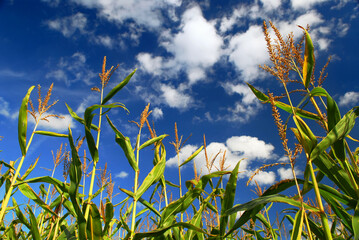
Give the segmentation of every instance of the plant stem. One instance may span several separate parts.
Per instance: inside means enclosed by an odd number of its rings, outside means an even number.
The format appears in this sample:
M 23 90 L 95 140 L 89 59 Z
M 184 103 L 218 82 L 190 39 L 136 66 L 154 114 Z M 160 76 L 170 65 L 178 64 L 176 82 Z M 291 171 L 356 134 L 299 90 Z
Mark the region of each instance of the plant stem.
M 311 161 L 308 155 L 307 154 L 307 159 L 309 159 L 308 163 L 312 180 L 315 192 L 316 197 L 318 204 L 321 218 L 324 230 L 324 233 L 327 240 L 332 240 L 331 230 L 330 229 L 327 217 L 325 213 L 320 194 L 318 185 Z
M 6 209 L 9 201 L 12 194 L 13 189 L 16 182 L 16 180 L 19 174 L 25 158 L 26 157 L 26 153 L 25 153 L 22 157 L 18 166 L 16 170 L 15 174 L 12 179 L 9 189 L 7 192 L 2 204 L 0 214 L 0 222 L 4 222 L 3 221 L 5 214 Z M 26 151 L 27 152 L 31 143 L 37 127 L 41 118 L 41 114 L 39 117 L 39 119 L 36 123 L 33 131 L 30 138 L 26 148 Z
M 91 178 L 89 193 L 88 198 L 88 204 L 86 208 L 85 217 L 86 221 L 87 221 L 89 213 L 90 207 L 90 205 L 89 205 L 92 199 L 94 185 L 95 179 L 97 162 L 93 161 L 93 166 Z M 102 115 L 102 107 L 100 107 L 99 114 L 98 132 L 97 135 L 96 147 L 97 149 L 99 148 L 100 136 L 101 129 Z M 103 81 L 102 83 L 101 94 L 100 101 L 101 104 L 103 100 L 104 82 Z
M 135 171 L 134 188 L 134 198 L 132 215 L 131 230 L 131 234 L 130 239 L 133 239 L 135 232 L 136 215 L 137 201 L 136 192 L 137 194 L 138 183 L 139 173 L 139 169 Z M 137 137 L 136 146 L 136 158 L 137 166 L 139 166 L 139 151 L 140 141 L 141 129 L 140 127 L 139 132 Z

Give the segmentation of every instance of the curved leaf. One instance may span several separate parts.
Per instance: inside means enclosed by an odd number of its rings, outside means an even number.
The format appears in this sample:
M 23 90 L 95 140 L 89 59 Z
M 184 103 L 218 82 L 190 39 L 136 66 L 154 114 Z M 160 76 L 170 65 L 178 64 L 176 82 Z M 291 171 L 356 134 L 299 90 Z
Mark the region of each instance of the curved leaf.
M 24 98 L 23 98 L 21 106 L 19 111 L 18 124 L 18 139 L 21 150 L 23 156 L 26 155 L 26 140 L 27 126 L 28 120 L 27 122 L 27 117 L 28 103 L 30 95 L 35 86 L 31 86 L 28 90 L 28 91 Z

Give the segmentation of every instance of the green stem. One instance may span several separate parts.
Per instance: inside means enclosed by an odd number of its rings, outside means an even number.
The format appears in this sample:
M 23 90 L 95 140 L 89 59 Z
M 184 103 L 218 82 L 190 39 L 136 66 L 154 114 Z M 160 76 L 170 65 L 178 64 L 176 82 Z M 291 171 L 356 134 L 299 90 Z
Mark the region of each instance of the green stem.
M 2 204 L 0 214 L 0 222 L 2 222 L 5 215 L 5 212 L 9 201 L 12 194 L 13 189 L 16 182 L 17 177 L 18 177 L 22 166 L 25 158 L 26 157 L 26 153 L 25 153 L 22 157 L 18 166 L 15 173 L 14 177 L 13 177 L 8 191 L 7 192 Z M 39 116 L 39 120 L 36 122 L 35 126 L 28 143 L 26 149 L 26 151 L 27 152 L 31 143 L 37 127 L 41 118 L 41 116 Z
M 310 159 L 308 162 L 308 163 L 312 180 L 316 197 L 318 204 L 321 218 L 324 230 L 324 233 L 327 240 L 332 240 L 331 229 L 330 229 L 327 217 L 325 213 L 320 194 L 318 185 L 311 161 Z
M 85 214 L 85 218 L 87 222 L 90 208 L 90 203 L 92 199 L 94 185 L 95 179 L 97 162 L 93 161 L 93 166 L 91 178 L 89 193 L 88 198 L 88 204 L 86 208 Z M 100 136 L 101 129 L 102 115 L 102 107 L 100 107 L 98 129 L 96 145 L 97 150 L 99 148 Z M 104 82 L 103 84 L 102 82 L 101 95 L 101 99 L 100 103 L 102 103 L 103 99 Z
M 137 203 L 137 199 L 136 195 L 138 186 L 139 170 L 137 170 L 135 171 L 134 188 L 134 198 L 132 215 L 131 230 L 131 234 L 130 239 L 133 239 L 135 232 L 136 214 Z M 140 141 L 141 129 L 140 127 L 139 132 L 137 137 L 136 146 L 136 161 L 138 167 L 139 165 L 139 153 Z

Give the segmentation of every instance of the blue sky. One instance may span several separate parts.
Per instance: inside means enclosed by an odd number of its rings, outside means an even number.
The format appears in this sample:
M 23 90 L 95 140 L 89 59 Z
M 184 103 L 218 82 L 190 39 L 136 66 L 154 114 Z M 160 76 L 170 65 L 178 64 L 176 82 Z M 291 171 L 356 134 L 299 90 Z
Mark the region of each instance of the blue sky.
M 359 66 L 359 40 L 358 1 L 342 0 L 281 0 L 236 1 L 146 0 L 79 0 L 63 1 L 59 0 L 21 1 L 0 1 L 0 104 L 0 135 L 5 138 L 0 142 L 1 158 L 7 161 L 16 160 L 20 155 L 17 139 L 17 113 L 22 99 L 30 86 L 40 84 L 44 94 L 49 86 L 54 83 L 52 99 L 60 101 L 51 109 L 51 113 L 62 115 L 64 119 L 40 125 L 40 129 L 65 133 L 70 123 L 75 138 L 85 135 L 82 126 L 70 118 L 65 106 L 65 102 L 81 116 L 87 106 L 99 103 L 100 95 L 90 89 L 101 84 L 98 75 L 101 70 L 103 57 L 107 55 L 107 66 L 120 65 L 106 88 L 107 92 L 137 67 L 138 70 L 130 82 L 113 100 L 125 103 L 130 115 L 121 110 L 110 111 L 109 116 L 118 128 L 134 142 L 138 128 L 128 120 L 138 121 L 140 114 L 147 104 L 151 104 L 150 122 L 154 122 L 157 134 L 170 134 L 165 140 L 168 161 L 166 175 L 171 181 L 177 183 L 177 161 L 173 147 L 169 142 L 174 141 L 174 122 L 178 123 L 179 133 L 185 139 L 192 133 L 182 150 L 180 157 L 182 161 L 203 144 L 203 134 L 206 135 L 209 156 L 226 151 L 227 163 L 230 171 L 241 158 L 239 188 L 243 188 L 250 175 L 261 165 L 286 160 L 272 119 L 270 107 L 259 103 L 244 83 L 248 82 L 263 90 L 280 91 L 278 82 L 259 68 L 259 64 L 270 64 L 262 31 L 262 22 L 271 20 L 284 36 L 293 31 L 298 40 L 303 32 L 295 25 L 311 25 L 310 33 L 316 48 L 317 75 L 329 56 L 333 58 L 328 68 L 329 75 L 324 86 L 339 104 L 344 113 L 359 102 L 359 91 L 357 70 Z M 133 186 L 133 173 L 120 148 L 114 141 L 114 132 L 104 123 L 101 138 L 99 167 L 107 163 L 116 185 L 129 189 Z M 43 136 L 36 136 L 25 164 L 27 167 L 40 155 L 37 171 L 32 176 L 50 174 L 42 168 L 53 168 L 51 150 L 55 152 L 62 141 Z M 268 169 L 255 178 L 262 186 L 267 187 L 277 181 L 291 176 L 287 166 Z M 152 165 L 151 151 L 144 151 L 140 159 L 141 178 L 145 177 Z M 196 159 L 197 167 L 207 174 L 203 153 Z M 192 164 L 182 169 L 186 180 L 193 177 Z M 298 173 L 304 170 L 300 159 L 297 168 Z M 146 130 L 141 138 L 145 140 L 150 136 Z M 62 168 L 57 169 L 57 177 L 61 177 Z M 36 89 L 31 96 L 36 101 L 37 93 Z

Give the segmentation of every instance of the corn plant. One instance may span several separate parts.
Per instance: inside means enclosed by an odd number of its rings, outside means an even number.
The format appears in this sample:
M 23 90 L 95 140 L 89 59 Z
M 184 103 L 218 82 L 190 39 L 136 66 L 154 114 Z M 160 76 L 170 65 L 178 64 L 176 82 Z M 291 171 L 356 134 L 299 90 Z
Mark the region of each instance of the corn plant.
M 79 116 L 66 104 L 69 113 L 83 128 L 85 138 L 74 138 L 70 125 L 66 134 L 37 130 L 40 121 L 48 121 L 50 117 L 60 117 L 45 114 L 56 102 L 49 104 L 52 86 L 43 100 L 39 86 L 38 107 L 36 111 L 30 97 L 34 86 L 30 87 L 22 102 L 19 113 L 18 134 L 21 156 L 20 161 L 0 162 L 5 171 L 0 177 L 0 186 L 7 193 L 1 202 L 0 219 L 0 239 L 150 239 L 155 240 L 170 239 L 209 239 L 214 240 L 237 239 L 359 239 L 359 186 L 358 151 L 352 152 L 350 146 L 355 139 L 349 134 L 359 113 L 359 108 L 355 107 L 342 116 L 336 102 L 322 86 L 326 76 L 324 72 L 326 64 L 316 82 L 314 71 L 315 61 L 313 44 L 308 29 L 302 28 L 304 33 L 302 40 L 296 44 L 291 33 L 285 41 L 274 25 L 269 23 L 277 39 L 272 39 L 264 22 L 264 33 L 272 66 L 260 66 L 277 78 L 283 87 L 284 94 L 277 96 L 270 92 L 266 94 L 250 84 L 248 86 L 260 101 L 270 105 L 282 145 L 292 171 L 293 179 L 281 181 L 263 191 L 257 183 L 257 197 L 247 203 L 235 203 L 240 161 L 229 172 L 225 168 L 226 154 L 220 152 L 210 159 L 207 154 L 206 142 L 183 162 L 179 162 L 179 154 L 184 143 L 175 123 L 175 141 L 171 143 L 175 148 L 178 159 L 179 185 L 167 181 L 164 176 L 167 159 L 165 141 L 168 134 L 157 135 L 154 127 L 150 126 L 148 119 L 151 113 L 150 104 L 145 107 L 138 122 L 133 122 L 139 127 L 135 142 L 117 127 L 117 123 L 111 120 L 110 110 L 117 108 L 127 109 L 124 104 L 112 101 L 117 93 L 128 84 L 136 69 L 105 95 L 105 88 L 117 67 L 106 70 L 106 57 L 103 62 L 100 78 L 101 87 L 91 89 L 100 93 L 99 103 L 86 108 L 83 118 Z M 113 139 L 124 153 L 125 159 L 134 171 L 133 189 L 119 188 L 127 196 L 114 203 L 112 175 L 106 171 L 98 171 L 99 149 L 102 124 L 108 124 L 113 131 Z M 54 158 L 54 168 L 51 176 L 27 177 L 37 166 L 38 159 L 21 175 L 20 171 L 27 156 L 27 152 L 36 134 L 40 137 L 57 137 L 67 142 L 69 153 L 61 146 Z M 153 154 L 153 168 L 147 172 L 139 170 L 142 159 L 142 150 L 152 148 Z M 203 151 L 206 158 L 208 174 L 199 174 L 195 162 L 197 155 Z M 181 176 L 181 167 L 193 162 L 194 178 L 183 183 Z M 296 175 L 295 164 L 301 156 L 305 156 L 305 170 L 303 180 Z M 27 135 L 28 113 L 35 119 L 35 127 L 28 139 Z M 63 181 L 54 177 L 55 170 L 62 160 L 64 164 Z M 272 207 L 277 203 L 284 203 L 289 206 L 276 216 Z M 26 203 L 17 202 L 15 194 L 22 194 L 30 200 Z M 265 168 L 283 166 L 283 162 L 261 166 L 254 174 Z M 214 171 L 212 162 L 220 156 L 220 167 Z M 291 133 L 297 140 L 292 149 L 288 137 Z M 287 196 L 282 193 L 289 189 L 294 189 L 295 196 Z M 151 137 L 143 141 L 146 124 Z M 85 190 L 85 179 L 90 176 L 90 186 Z M 178 190 L 179 197 L 175 200 L 170 192 Z M 97 175 L 101 181 L 96 190 L 94 182 Z M 87 169 L 92 162 L 92 172 L 87 176 Z M 288 115 L 286 121 L 281 120 L 283 113 Z M 319 130 L 313 123 L 319 123 L 323 130 Z M 144 180 L 140 183 L 140 174 L 145 174 Z M 138 208 L 139 203 L 143 205 L 143 210 Z M 99 123 L 93 124 L 96 116 Z M 89 161 L 85 152 L 90 152 Z M 99 205 L 94 202 L 99 198 Z M 102 195 L 106 190 L 107 196 Z

